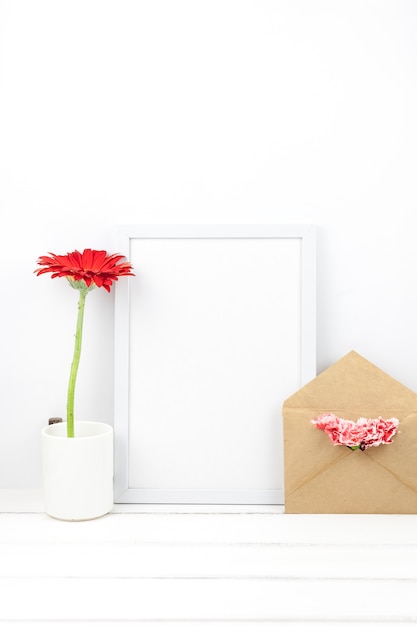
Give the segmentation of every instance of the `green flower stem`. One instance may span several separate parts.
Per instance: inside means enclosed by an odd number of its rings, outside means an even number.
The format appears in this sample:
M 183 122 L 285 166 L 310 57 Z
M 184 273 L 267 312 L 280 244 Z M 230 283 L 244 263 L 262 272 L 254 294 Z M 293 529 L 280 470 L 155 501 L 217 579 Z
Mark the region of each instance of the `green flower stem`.
M 75 388 L 77 375 L 81 352 L 83 324 L 85 300 L 88 290 L 87 288 L 83 289 L 79 289 L 78 313 L 76 330 L 74 354 L 70 372 L 67 401 L 67 437 L 74 437 L 74 402 Z

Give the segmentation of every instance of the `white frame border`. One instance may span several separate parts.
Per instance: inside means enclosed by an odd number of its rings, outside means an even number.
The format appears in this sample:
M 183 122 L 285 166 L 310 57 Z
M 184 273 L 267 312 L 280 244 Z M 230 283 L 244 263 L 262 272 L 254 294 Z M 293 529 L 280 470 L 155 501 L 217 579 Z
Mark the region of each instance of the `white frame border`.
M 115 453 L 115 482 L 115 503 L 149 504 L 212 504 L 271 505 L 284 504 L 284 490 L 188 490 L 138 489 L 129 486 L 129 312 L 130 305 L 129 290 L 129 279 L 116 283 L 115 292 L 115 392 L 114 415 Z M 301 240 L 301 352 L 300 356 L 301 374 L 300 386 L 304 385 L 316 376 L 316 227 L 312 225 L 297 224 L 293 225 L 287 224 L 260 225 L 256 224 L 222 225 L 172 225 L 165 224 L 157 225 L 143 224 L 118 227 L 116 233 L 118 253 L 123 254 L 129 261 L 130 257 L 131 240 L 141 238 L 266 238 L 296 238 Z

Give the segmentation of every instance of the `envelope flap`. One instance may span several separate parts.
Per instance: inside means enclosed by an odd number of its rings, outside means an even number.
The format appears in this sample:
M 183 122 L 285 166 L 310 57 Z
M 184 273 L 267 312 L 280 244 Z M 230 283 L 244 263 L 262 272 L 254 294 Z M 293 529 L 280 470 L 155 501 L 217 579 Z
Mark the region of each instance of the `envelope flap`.
M 417 411 L 417 394 L 374 365 L 355 351 L 352 351 L 328 368 L 286 400 L 283 405 L 283 416 L 288 409 L 301 408 L 309 408 L 318 412 L 328 412 L 347 411 L 354 419 L 366 411 L 380 414 L 390 412 L 394 417 L 398 411 Z

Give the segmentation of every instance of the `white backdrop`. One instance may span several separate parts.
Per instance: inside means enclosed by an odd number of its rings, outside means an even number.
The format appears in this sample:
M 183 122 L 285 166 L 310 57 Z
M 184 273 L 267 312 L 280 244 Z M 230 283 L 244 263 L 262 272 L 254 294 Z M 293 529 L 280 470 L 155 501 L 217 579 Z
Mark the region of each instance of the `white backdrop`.
M 318 227 L 318 373 L 353 349 L 417 392 L 417 252 L 415 233 L 417 150 L 417 4 L 412 0 L 39 0 L 0 0 L 0 170 L 2 298 L 1 302 L 0 487 L 38 487 L 40 483 L 40 429 L 51 415 L 64 415 L 76 313 L 76 294 L 64 282 L 33 276 L 37 257 L 50 251 L 60 254 L 83 246 L 114 250 L 113 225 L 122 223 L 313 223 Z M 79 419 L 93 418 L 113 422 L 113 333 L 114 295 L 96 289 L 87 299 L 83 354 L 79 373 L 76 410 Z

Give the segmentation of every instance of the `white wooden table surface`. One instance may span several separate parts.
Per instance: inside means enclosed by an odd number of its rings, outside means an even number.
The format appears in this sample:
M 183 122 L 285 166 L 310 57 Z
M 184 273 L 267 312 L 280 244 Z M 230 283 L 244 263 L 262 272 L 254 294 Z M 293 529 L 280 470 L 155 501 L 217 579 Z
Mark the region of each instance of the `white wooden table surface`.
M 60 522 L 43 514 L 41 493 L 0 491 L 0 624 L 68 625 L 81 624 L 114 626 L 125 624 L 157 625 L 214 625 L 275 624 L 297 626 L 357 624 L 417 624 L 417 515 L 285 515 L 282 507 L 232 507 L 115 505 L 113 511 L 105 517 L 89 522 Z

